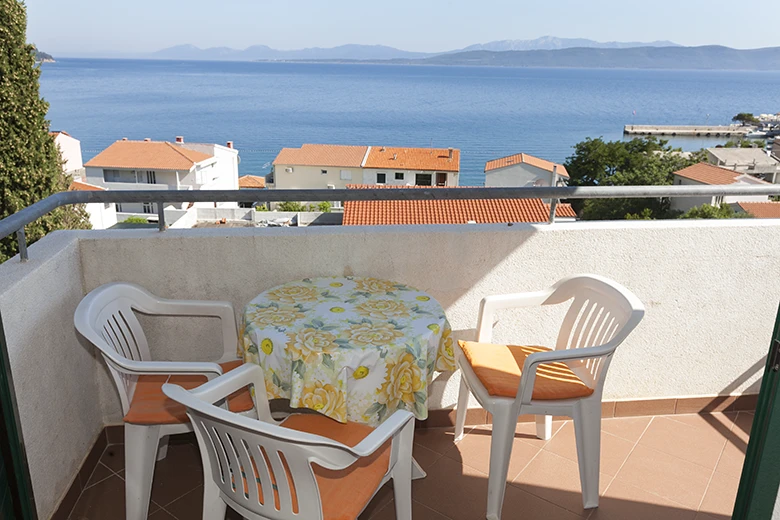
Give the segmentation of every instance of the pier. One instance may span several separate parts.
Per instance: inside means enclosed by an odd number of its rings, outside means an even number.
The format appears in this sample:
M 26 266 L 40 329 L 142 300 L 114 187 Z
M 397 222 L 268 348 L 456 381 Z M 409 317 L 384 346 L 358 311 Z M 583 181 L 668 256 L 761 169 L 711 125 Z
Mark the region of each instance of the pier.
M 739 137 L 746 135 L 754 129 L 750 127 L 735 125 L 724 126 L 694 125 L 689 126 L 671 125 L 625 125 L 623 133 L 627 135 L 647 135 L 670 136 L 722 137 L 726 137 L 730 136 Z

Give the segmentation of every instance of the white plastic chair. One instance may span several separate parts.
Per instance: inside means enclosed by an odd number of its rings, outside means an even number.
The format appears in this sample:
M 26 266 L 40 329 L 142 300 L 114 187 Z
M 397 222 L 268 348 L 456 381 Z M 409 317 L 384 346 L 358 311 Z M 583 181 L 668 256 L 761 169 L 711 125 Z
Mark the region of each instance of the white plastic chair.
M 309 419 L 325 424 L 330 431 L 358 426 L 362 432 L 356 445 L 350 446 L 324 436 L 311 433 L 315 428 L 303 427 L 292 429 L 284 427 L 291 416 L 280 424 L 272 419 L 265 391 L 263 371 L 259 366 L 247 364 L 189 391 L 173 384 L 165 384 L 162 389 L 168 397 L 184 405 L 195 429 L 204 468 L 204 520 L 224 520 L 227 504 L 249 520 L 330 520 L 334 515 L 328 515 L 323 498 L 321 477 L 315 465 L 328 470 L 343 470 L 338 477 L 330 476 L 328 497 L 336 496 L 356 510 L 335 509 L 339 518 L 353 514 L 357 517 L 382 485 L 392 477 L 396 515 L 397 520 L 411 520 L 411 477 L 414 422 L 412 413 L 398 410 L 376 429 L 354 423 L 342 424 L 319 414 L 298 415 L 302 425 Z M 258 420 L 247 418 L 214 405 L 229 395 L 249 385 L 254 385 Z M 381 464 L 373 468 L 373 480 L 363 474 L 352 474 L 352 484 L 356 477 L 364 482 L 363 494 L 347 480 L 349 473 L 371 464 Z M 386 450 L 390 440 L 389 458 Z
M 160 390 L 166 376 L 196 375 L 211 379 L 224 373 L 220 362 L 235 361 L 238 340 L 234 310 L 230 302 L 170 300 L 158 298 L 138 285 L 126 283 L 111 283 L 99 287 L 89 293 L 78 305 L 74 318 L 75 326 L 79 333 L 99 349 L 105 360 L 118 391 L 125 420 L 126 516 L 127 520 L 146 520 L 155 463 L 166 456 L 168 435 L 193 431 L 182 408 L 179 420 L 156 423 L 152 420 L 139 423 L 128 422 L 128 414 L 133 409 L 134 397 L 140 378 L 151 375 L 158 376 L 160 403 L 166 399 Z M 221 318 L 224 353 L 219 362 L 194 362 L 152 361 L 146 337 L 134 311 L 152 315 L 187 316 L 208 316 Z M 247 395 L 243 401 L 249 401 L 251 410 L 251 400 Z M 144 385 L 151 378 L 141 379 Z
M 455 352 L 457 365 L 461 370 L 461 382 L 456 415 L 455 439 L 462 439 L 469 394 L 473 394 L 482 407 L 492 414 L 492 424 L 487 519 L 494 520 L 500 518 L 513 439 L 518 415 L 536 414 L 537 437 L 547 440 L 551 437 L 553 415 L 573 417 L 584 509 L 598 507 L 600 451 L 601 404 L 605 376 L 614 351 L 640 322 L 644 314 L 644 307 L 637 297 L 618 283 L 597 275 L 578 275 L 563 279 L 547 290 L 528 293 L 488 296 L 482 300 L 479 313 L 476 348 L 491 341 L 495 311 L 502 309 L 560 304 L 573 299 L 560 329 L 555 350 L 533 353 L 525 359 L 515 397 L 500 397 L 490 394 L 475 372 L 461 346 Z M 543 400 L 532 398 L 539 364 L 562 362 L 593 392 L 590 396 L 573 399 Z

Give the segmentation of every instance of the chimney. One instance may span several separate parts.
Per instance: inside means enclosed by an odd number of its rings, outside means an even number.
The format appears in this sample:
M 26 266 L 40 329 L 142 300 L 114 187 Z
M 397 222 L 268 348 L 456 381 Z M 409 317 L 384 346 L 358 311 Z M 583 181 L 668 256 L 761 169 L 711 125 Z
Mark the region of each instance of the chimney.
M 177 143 L 184 143 L 184 137 L 182 136 L 176 136 L 175 141 Z
M 453 148 L 450 147 L 448 150 L 448 158 L 451 159 L 453 158 Z
M 395 152 L 393 155 L 393 160 L 397 160 L 397 155 Z
M 145 138 L 144 137 L 144 142 L 151 142 L 151 138 L 147 138 L 149 137 Z
M 125 141 L 129 140 L 128 139 L 127 137 L 124 137 L 120 140 Z
M 233 141 L 227 141 L 226 146 L 228 147 L 226 148 L 231 148 L 231 150 L 234 146 L 233 145 Z
M 380 149 L 380 152 L 384 152 L 385 151 L 385 147 L 383 145 Z
M 558 165 L 557 164 L 553 164 L 552 175 L 552 179 L 550 185 L 551 187 L 555 187 L 557 183 L 558 174 L 557 176 Z

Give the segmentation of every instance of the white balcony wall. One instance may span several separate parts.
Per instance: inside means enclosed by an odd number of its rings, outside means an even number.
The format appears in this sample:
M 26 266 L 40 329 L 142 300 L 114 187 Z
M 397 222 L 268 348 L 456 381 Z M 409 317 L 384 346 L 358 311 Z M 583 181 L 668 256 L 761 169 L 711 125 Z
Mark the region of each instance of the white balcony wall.
M 373 276 L 401 281 L 431 293 L 444 306 L 457 338 L 473 339 L 479 301 L 484 295 L 540 289 L 571 273 L 590 272 L 612 277 L 634 291 L 648 308 L 645 320 L 617 351 L 606 382 L 606 400 L 726 395 L 756 392 L 777 309 L 780 279 L 765 274 L 780 272 L 780 222 L 752 219 L 728 221 L 654 221 L 542 224 L 381 227 L 256 228 L 58 232 L 33 245 L 26 265 L 14 260 L 0 265 L 0 311 L 8 344 L 24 436 L 41 518 L 48 518 L 102 425 L 121 422 L 118 398 L 101 359 L 78 339 L 72 327 L 73 310 L 85 293 L 112 280 L 136 282 L 167 298 L 228 299 L 238 310 L 260 292 L 285 281 L 312 276 L 342 275 Z M 218 326 L 210 319 L 143 318 L 154 356 L 160 359 L 204 360 L 218 357 L 221 348 Z M 564 308 L 548 308 L 500 314 L 495 337 L 500 341 L 552 345 Z M 431 409 L 454 406 L 458 374 L 439 374 L 431 389 Z M 59 440 L 51 442 L 56 427 Z

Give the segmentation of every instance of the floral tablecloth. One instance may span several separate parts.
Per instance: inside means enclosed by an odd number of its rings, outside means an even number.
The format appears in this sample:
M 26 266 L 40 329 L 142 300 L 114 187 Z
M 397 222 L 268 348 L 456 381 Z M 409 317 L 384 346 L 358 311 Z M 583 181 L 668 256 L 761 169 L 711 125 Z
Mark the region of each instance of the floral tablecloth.
M 439 303 L 426 293 L 398 283 L 374 278 L 308 278 L 284 284 L 262 293 L 248 304 L 243 313 L 240 352 L 244 360 L 261 366 L 265 374 L 266 390 L 269 398 L 288 398 L 292 407 L 313 409 L 341 422 L 354 421 L 376 426 L 398 409 L 410 410 L 418 419 L 427 419 L 428 387 L 435 371 L 455 370 L 450 326 Z

